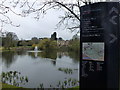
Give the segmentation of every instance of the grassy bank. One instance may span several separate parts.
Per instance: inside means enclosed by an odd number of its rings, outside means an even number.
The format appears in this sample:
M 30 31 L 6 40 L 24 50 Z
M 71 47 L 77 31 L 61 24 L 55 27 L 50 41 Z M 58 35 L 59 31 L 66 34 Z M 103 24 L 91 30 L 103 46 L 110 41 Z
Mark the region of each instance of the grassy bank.
M 11 90 L 10 89 L 12 90 L 14 87 L 14 89 L 25 90 L 33 90 L 31 89 L 26 88 L 18 87 L 11 85 L 3 83 L 2 84 L 2 90 L 7 89 Z M 75 86 L 77 87 L 69 88 L 66 90 L 79 90 L 79 86 Z
M 2 84 L 2 90 L 33 90 L 29 88 L 18 87 L 11 85 L 3 83 Z
M 10 47 L 9 49 L 3 48 L 5 47 L 0 47 L 0 51 L 10 51 L 23 50 L 32 50 L 34 48 L 30 46 L 20 46 L 18 47 Z
M 77 87 L 68 88 L 67 90 L 79 90 L 79 86 L 75 86 Z
M 21 88 L 23 87 L 18 87 L 11 85 L 7 85 L 9 84 L 2 83 L 2 88 Z

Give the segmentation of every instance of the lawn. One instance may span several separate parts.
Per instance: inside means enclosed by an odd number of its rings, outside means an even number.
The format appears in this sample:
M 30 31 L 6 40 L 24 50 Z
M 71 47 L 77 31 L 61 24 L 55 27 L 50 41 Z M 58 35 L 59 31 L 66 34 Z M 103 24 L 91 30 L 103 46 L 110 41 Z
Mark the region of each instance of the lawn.
M 33 89 L 26 88 L 18 87 L 11 85 L 3 83 L 2 84 L 2 88 L 1 86 L 2 90 L 31 90 Z
M 2 90 L 11 90 L 15 89 L 20 90 L 31 90 L 33 89 L 27 88 L 17 87 L 15 86 L 3 83 L 2 84 Z M 77 87 L 69 88 L 66 90 L 79 90 L 79 86 L 75 86 Z
M 20 88 L 22 87 L 18 87 L 11 85 L 7 85 L 9 84 L 2 83 L 2 88 Z

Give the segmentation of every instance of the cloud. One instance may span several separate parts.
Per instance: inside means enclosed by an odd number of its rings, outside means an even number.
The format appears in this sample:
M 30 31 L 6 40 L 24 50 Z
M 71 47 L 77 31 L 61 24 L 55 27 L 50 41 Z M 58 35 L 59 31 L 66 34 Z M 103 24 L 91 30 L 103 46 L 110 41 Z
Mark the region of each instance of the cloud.
M 9 13 L 9 17 L 10 17 L 14 24 L 20 24 L 20 27 L 16 28 L 18 27 L 14 27 L 9 25 L 7 25 L 3 28 L 8 31 L 15 32 L 18 36 L 19 39 L 31 39 L 32 37 L 36 37 L 40 38 L 45 37 L 50 37 L 50 36 L 53 32 L 57 32 L 58 33 L 58 37 L 61 37 L 66 40 L 69 39 L 71 39 L 74 34 L 75 33 L 72 33 L 66 30 L 56 30 L 55 27 L 56 29 L 56 24 L 58 23 L 60 19 L 58 18 L 59 16 L 65 14 L 61 11 L 53 10 L 49 10 L 45 16 L 43 17 L 41 16 L 39 20 L 40 21 L 38 21 L 33 18 L 35 14 L 31 14 L 30 16 L 26 17 L 22 17 L 15 15 L 11 13 Z

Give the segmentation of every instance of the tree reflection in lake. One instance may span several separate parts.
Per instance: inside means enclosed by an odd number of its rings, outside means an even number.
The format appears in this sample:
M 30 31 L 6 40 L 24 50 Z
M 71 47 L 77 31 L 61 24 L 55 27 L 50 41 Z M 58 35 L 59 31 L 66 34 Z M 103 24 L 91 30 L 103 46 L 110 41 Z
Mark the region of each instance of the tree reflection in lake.
M 57 51 L 50 51 L 52 52 L 48 51 L 43 52 L 39 53 L 39 56 L 43 58 L 47 58 L 52 59 L 51 61 L 53 65 L 56 65 L 57 53 Z
M 51 59 L 51 60 L 54 66 L 55 64 L 56 66 L 57 53 L 57 51 L 50 51 L 52 52 L 48 51 L 44 51 L 44 52 L 30 52 L 27 54 L 33 58 L 37 58 L 41 57 L 39 58 L 46 58 Z M 37 57 L 36 57 L 36 53 L 37 53 Z
M 80 53 L 75 53 L 77 52 L 68 51 L 70 52 L 58 52 L 57 55 L 58 53 L 58 58 L 62 58 L 63 56 L 67 56 L 71 58 L 72 59 L 74 63 L 78 63 L 80 60 Z
M 57 56 L 57 51 L 53 51 L 49 52 L 50 51 L 45 51 L 43 52 L 37 52 L 37 55 L 38 56 L 36 57 L 36 53 L 36 52 L 28 52 L 28 55 L 32 57 L 33 58 L 41 57 L 39 58 L 47 58 L 51 59 L 56 60 Z
M 55 60 L 57 59 L 57 51 L 47 51 L 39 53 L 39 56 L 42 58 L 47 58 Z
M 71 58 L 71 60 L 72 58 L 74 63 L 78 63 L 80 59 L 80 54 L 79 53 L 71 52 L 64 52 L 50 51 L 45 51 L 43 52 L 37 52 L 37 57 L 36 56 L 36 52 L 29 52 L 28 55 L 29 55 L 33 58 L 38 58 L 38 57 L 43 58 L 48 58 L 53 60 L 51 60 L 54 66 L 55 64 L 56 66 L 56 59 L 58 58 L 62 58 L 63 56 L 67 56 Z
M 72 70 L 73 73 L 71 74 L 65 73 L 62 71 L 68 72 L 72 69 L 74 69 L 78 68 L 79 63 L 79 59 L 77 59 L 76 61 L 77 56 L 79 58 L 79 56 L 73 52 L 71 52 L 71 54 L 68 53 L 70 52 L 59 52 L 55 51 L 47 52 L 38 52 L 37 54 L 37 58 L 34 52 L 20 51 L 9 51 L 5 52 L 2 52 L 2 62 L 3 60 L 2 68 L 3 66 L 2 70 L 5 72 L 12 71 L 20 71 L 22 74 L 22 76 L 28 76 L 29 82 L 24 86 L 23 84 L 22 87 L 27 87 L 25 88 L 31 87 L 29 88 L 34 88 L 38 86 L 38 84 L 43 83 L 45 87 L 45 88 L 49 88 L 49 84 L 54 85 L 60 80 L 63 81 L 65 77 L 78 79 L 78 70 Z M 64 68 L 70 68 L 68 69 L 62 69 Z M 58 68 L 63 68 L 59 70 L 58 69 Z M 69 56 L 70 54 L 72 56 Z M 73 53 L 73 56 L 72 54 Z
M 21 55 L 25 55 L 25 51 L 4 51 L 6 52 L 2 52 L 2 62 L 6 64 L 6 67 L 9 68 L 11 64 L 17 60 L 18 55 L 23 56 Z
M 16 58 L 17 60 L 17 56 L 16 52 L 12 51 L 8 52 L 2 52 L 2 62 L 4 62 L 5 63 L 7 68 L 9 68 L 12 63 L 15 62 Z
M 50 51 L 46 51 L 44 52 L 29 52 L 28 55 L 32 57 L 31 58 L 35 59 L 33 58 L 40 58 L 38 57 L 43 58 L 47 58 L 52 60 L 50 61 L 54 64 L 52 65 L 56 65 L 56 59 L 58 58 L 62 58 L 63 56 L 67 56 L 71 58 L 72 58 L 74 63 L 78 63 L 80 58 L 80 54 L 73 52 L 64 52 Z M 7 68 L 9 68 L 12 63 L 16 61 L 18 55 L 22 56 L 26 55 L 26 51 L 10 51 L 6 52 L 2 52 L 2 61 L 5 63 Z M 37 53 L 37 55 L 35 54 Z
M 73 59 L 74 64 L 75 63 L 78 63 L 80 60 L 80 53 L 78 52 L 79 53 L 73 52 L 68 52 L 68 56 Z

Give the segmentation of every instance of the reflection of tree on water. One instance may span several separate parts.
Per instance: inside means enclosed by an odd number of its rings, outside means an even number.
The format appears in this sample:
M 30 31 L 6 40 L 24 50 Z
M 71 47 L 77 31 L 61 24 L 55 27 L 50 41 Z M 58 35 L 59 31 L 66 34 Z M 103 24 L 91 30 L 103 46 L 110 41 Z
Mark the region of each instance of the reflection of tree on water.
M 44 51 L 46 52 L 41 52 L 40 55 L 40 57 L 45 58 L 53 59 L 51 61 L 53 65 L 56 65 L 57 53 L 57 51 Z
M 79 53 L 75 52 L 70 51 L 66 52 L 57 52 L 57 54 L 58 58 L 62 58 L 63 56 L 67 56 L 71 58 L 71 60 L 72 58 L 74 63 L 78 63 L 80 60 L 80 53 L 78 52 Z
M 76 53 L 78 52 L 68 52 L 69 57 L 72 58 L 74 63 L 78 63 L 80 60 L 80 52 Z
M 55 51 L 50 51 L 52 52 L 48 51 L 43 51 L 45 52 L 37 52 L 37 57 L 45 58 L 49 58 L 50 59 L 56 60 L 57 56 L 57 52 Z M 36 52 L 31 52 L 27 54 L 33 58 L 36 58 Z
M 78 63 L 80 59 L 80 54 L 75 52 L 65 52 L 51 51 L 45 51 L 41 52 L 38 52 L 37 54 L 37 59 L 38 57 L 42 58 L 46 58 L 51 59 L 52 64 L 55 65 L 56 65 L 56 59 L 58 58 L 62 58 L 64 56 L 70 57 L 73 61 L 74 63 Z M 31 52 L 27 54 L 33 58 L 36 58 L 35 56 L 35 52 Z
M 73 62 L 78 63 L 80 58 L 80 54 L 79 53 L 71 52 L 64 52 L 50 51 L 46 51 L 42 52 L 39 52 L 37 53 L 37 57 L 44 58 L 53 59 L 50 61 L 54 64 L 52 65 L 56 65 L 56 59 L 58 58 L 62 58 L 63 56 L 67 56 L 73 59 Z M 2 52 L 2 60 L 5 64 L 7 68 L 9 68 L 11 64 L 17 60 L 18 55 L 20 55 L 21 56 L 26 54 L 26 52 L 24 51 L 10 51 L 6 52 Z M 35 56 L 35 53 L 34 52 L 31 52 L 27 54 L 33 58 L 37 58 Z
M 57 51 L 45 51 L 41 52 L 37 52 L 37 57 L 43 58 L 47 58 L 52 60 L 50 61 L 54 64 L 52 65 L 56 65 L 57 53 Z M 36 58 L 36 53 L 35 52 L 31 52 L 27 54 L 33 58 Z
M 31 56 L 31 58 L 35 58 L 35 56 L 34 52 L 27 53 L 29 54 L 27 55 Z
M 40 55 L 40 57 L 45 58 L 47 58 L 55 60 L 57 59 L 57 51 L 44 51 L 46 52 L 41 52 Z
M 22 50 L 20 51 L 16 51 L 17 55 L 18 55 L 22 56 L 26 54 L 26 51 Z
M 32 59 L 37 58 L 38 58 L 38 53 L 40 52 L 29 52 L 28 55 L 32 57 L 30 58 L 34 58 Z
M 5 64 L 8 69 L 12 63 L 16 61 L 17 57 L 16 53 L 14 52 L 10 52 L 12 51 L 8 52 L 2 52 L 2 60 Z
M 9 51 L 7 52 L 2 52 L 2 62 L 4 62 L 7 68 L 9 68 L 11 64 L 17 60 L 18 55 L 22 55 L 20 56 L 25 55 L 25 52 L 23 51 Z
M 2 80 L 1 78 L 2 83 L 5 83 L 16 86 L 19 86 L 23 84 L 24 86 L 28 81 L 27 75 L 25 78 L 25 76 L 21 76 L 21 73 L 17 71 L 10 71 L 8 72 L 2 72 L 1 77 L 2 75 Z
M 50 51 L 46 52 L 41 52 L 37 55 L 43 58 L 45 58 L 54 59 L 52 61 L 53 65 L 56 65 L 56 59 L 58 58 L 62 58 L 63 56 L 67 56 L 71 58 L 72 59 L 74 63 L 78 63 L 80 60 L 80 54 L 79 53 L 71 52 L 65 52 L 53 51 Z
M 58 58 L 62 58 L 64 56 L 68 56 L 68 52 L 57 52 L 57 54 Z

